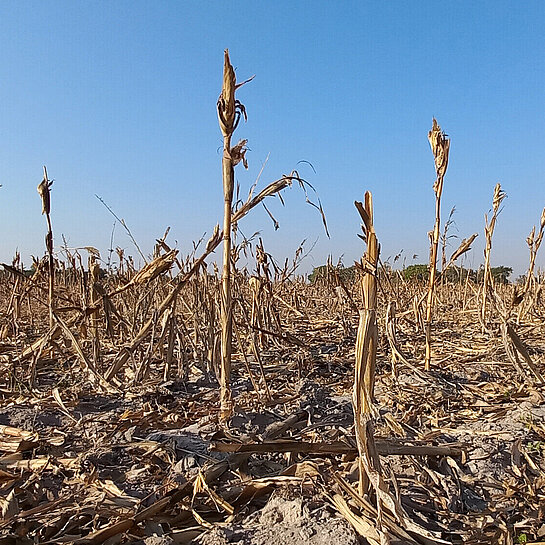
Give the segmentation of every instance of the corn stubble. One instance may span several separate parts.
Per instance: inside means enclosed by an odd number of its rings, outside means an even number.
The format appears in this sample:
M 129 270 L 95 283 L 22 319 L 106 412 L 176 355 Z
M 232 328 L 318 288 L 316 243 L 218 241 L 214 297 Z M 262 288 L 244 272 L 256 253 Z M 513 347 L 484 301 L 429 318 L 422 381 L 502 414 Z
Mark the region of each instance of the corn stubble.
M 319 210 L 327 234 L 324 211 L 308 199 L 308 185 L 296 170 L 239 199 L 233 172 L 239 162 L 246 166 L 246 140 L 232 141 L 235 130 L 247 111 L 235 96 L 240 87 L 228 54 L 225 50 L 222 89 L 216 108 L 222 137 L 223 221 L 185 257 L 169 245 L 168 228 L 139 268 L 125 249 L 112 247 L 106 271 L 95 247 L 54 246 L 51 214 L 50 181 L 45 168 L 38 190 L 47 224 L 45 256 L 35 260 L 32 272 L 24 271 L 19 256 L 2 268 L 0 298 L 5 310 L 0 322 L 0 362 L 4 370 L 2 419 L 20 406 L 36 407 L 38 419 L 58 410 L 65 427 L 0 426 L 1 528 L 7 539 L 26 533 L 36 542 L 130 543 L 159 532 L 179 543 L 188 543 L 214 528 L 218 530 L 260 507 L 261 498 L 282 487 L 330 504 L 369 543 L 449 544 L 460 536 L 470 543 L 512 543 L 518 527 L 537 538 L 545 491 L 543 451 L 538 447 L 545 430 L 538 420 L 526 423 L 534 442 L 511 439 L 511 461 L 500 479 L 490 483 L 486 474 L 472 475 L 465 463 L 483 443 L 467 446 L 459 437 L 495 439 L 498 432 L 470 428 L 474 423 L 517 407 L 522 397 L 543 399 L 543 278 L 536 261 L 545 230 L 545 209 L 526 241 L 530 252 L 527 275 L 520 287 L 494 282 L 491 265 L 492 239 L 505 194 L 498 183 L 494 190 L 491 217 L 485 216 L 485 249 L 482 276 L 472 277 L 456 264 L 469 252 L 478 234 L 465 237 L 448 258 L 452 213 L 441 228 L 441 199 L 451 143 L 435 119 L 428 137 L 435 163 L 435 224 L 430 236 L 429 278 L 412 280 L 380 263 L 371 192 L 355 205 L 361 221 L 365 252 L 351 276 L 331 260 L 312 284 L 296 274 L 306 249 L 298 248 L 292 261 L 277 264 L 258 235 L 245 240 L 238 226 L 251 211 L 295 184 L 304 189 L 305 199 Z M 193 430 L 205 422 L 208 447 L 226 457 L 216 459 L 192 444 L 177 448 L 172 438 L 150 439 L 149 432 L 181 430 L 182 440 L 203 438 Z M 91 419 L 78 409 L 81 402 L 107 404 L 121 401 L 130 408 Z M 351 391 L 353 424 L 344 420 L 331 399 Z M 106 474 L 100 455 L 121 450 L 133 463 L 125 468 L 120 455 Z M 481 479 L 488 486 L 486 506 L 469 504 Z M 178 475 L 187 449 L 199 464 Z M 222 245 L 222 268 L 206 264 Z M 62 488 L 47 493 L 52 470 Z M 132 495 L 130 484 L 137 481 L 146 494 Z M 438 314 L 448 327 L 431 327 Z M 436 268 L 441 240 L 441 271 Z M 277 226 L 271 209 L 264 209 Z
M 437 273 L 437 259 L 440 233 L 441 211 L 441 198 L 443 189 L 444 179 L 448 165 L 450 142 L 434 117 L 432 128 L 428 134 L 428 138 L 434 157 L 436 177 L 433 187 L 435 195 L 435 221 L 434 228 L 430 235 L 430 244 L 429 283 L 426 304 L 425 332 L 426 338 L 425 369 L 429 370 L 431 366 L 432 351 L 431 344 L 432 343 L 431 334 L 432 317 L 435 285 Z
M 45 242 L 48 258 L 48 272 L 49 276 L 48 289 L 49 320 L 51 329 L 54 324 L 53 314 L 54 312 L 54 275 L 55 271 L 53 251 L 53 233 L 51 219 L 51 203 L 50 190 L 52 183 L 48 178 L 46 166 L 43 167 L 44 176 L 42 182 L 38 185 L 37 189 L 42 201 L 42 213 L 46 218 L 48 230 L 46 235 Z

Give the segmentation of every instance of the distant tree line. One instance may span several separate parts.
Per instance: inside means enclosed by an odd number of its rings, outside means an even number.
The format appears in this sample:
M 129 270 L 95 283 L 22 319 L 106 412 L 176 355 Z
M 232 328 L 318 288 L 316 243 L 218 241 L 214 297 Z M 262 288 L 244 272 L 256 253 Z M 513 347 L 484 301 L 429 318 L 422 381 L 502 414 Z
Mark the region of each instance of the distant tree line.
M 476 283 L 482 282 L 484 273 L 484 269 L 480 268 L 476 270 L 462 267 L 452 266 L 445 273 L 444 277 L 448 282 L 465 281 L 469 277 L 470 280 Z M 429 269 L 428 265 L 420 264 L 412 265 L 400 271 L 406 280 L 427 280 L 429 276 Z M 513 271 L 512 267 L 503 266 L 491 267 L 491 274 L 495 282 L 501 284 L 505 284 L 509 283 L 509 278 Z
M 313 269 L 313 270 L 308 277 L 308 279 L 311 284 L 315 284 L 319 281 L 326 281 L 335 279 L 337 274 L 342 282 L 352 282 L 356 277 L 356 267 L 354 266 L 347 267 L 328 265 L 323 265 Z
M 326 281 L 333 280 L 338 276 L 342 282 L 352 282 L 356 279 L 357 270 L 355 266 L 348 267 L 327 265 L 324 265 L 314 268 L 308 279 L 312 285 L 319 281 Z M 462 267 L 452 266 L 445 273 L 444 277 L 447 282 L 454 282 L 465 281 L 469 275 L 469 280 L 478 283 L 482 282 L 484 272 L 482 268 L 475 270 Z M 429 266 L 424 264 L 413 264 L 399 271 L 403 278 L 408 281 L 414 280 L 423 281 L 427 281 L 429 277 Z M 505 284 L 509 283 L 509 278 L 513 271 L 511 267 L 503 266 L 491 267 L 491 273 L 495 282 L 501 284 Z M 384 268 L 379 271 L 379 274 L 390 273 L 393 271 L 389 265 L 385 263 Z

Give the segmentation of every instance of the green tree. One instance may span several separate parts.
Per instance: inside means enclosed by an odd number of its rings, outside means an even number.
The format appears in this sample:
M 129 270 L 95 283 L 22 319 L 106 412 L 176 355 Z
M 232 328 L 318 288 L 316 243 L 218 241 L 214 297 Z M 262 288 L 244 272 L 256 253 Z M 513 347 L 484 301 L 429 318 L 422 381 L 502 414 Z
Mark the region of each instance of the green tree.
M 403 269 L 402 273 L 405 280 L 418 280 L 423 281 L 429 279 L 429 266 L 424 264 L 414 264 L 416 265 L 411 265 L 404 269 Z
M 322 265 L 313 269 L 308 278 L 309 282 L 313 284 L 320 280 L 324 281 L 328 279 L 335 279 L 337 275 L 342 282 L 350 282 L 354 280 L 356 275 L 356 266 L 347 267 L 326 265 Z
M 491 272 L 493 278 L 497 283 L 506 284 L 509 282 L 509 278 L 513 271 L 512 267 L 502 266 L 492 267 Z
M 496 283 L 503 284 L 507 284 L 509 281 L 509 276 L 512 274 L 513 270 L 511 267 L 503 266 L 498 266 L 496 267 L 491 267 L 490 271 L 493 279 Z M 479 284 L 483 282 L 483 277 L 484 269 L 481 267 L 476 274 L 476 280 Z

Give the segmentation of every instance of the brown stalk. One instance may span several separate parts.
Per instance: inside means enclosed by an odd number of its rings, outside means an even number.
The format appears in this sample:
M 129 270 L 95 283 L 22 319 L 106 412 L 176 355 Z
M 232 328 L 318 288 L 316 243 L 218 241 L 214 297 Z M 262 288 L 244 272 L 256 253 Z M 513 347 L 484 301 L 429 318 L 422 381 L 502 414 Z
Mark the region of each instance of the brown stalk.
M 100 310 L 99 305 L 102 298 L 100 294 L 99 282 L 100 276 L 100 267 L 98 262 L 97 262 L 95 254 L 90 253 L 89 260 L 89 272 L 90 294 L 90 302 L 92 307 L 97 308 L 91 314 L 90 318 L 94 363 L 97 368 L 98 368 L 100 357 L 100 337 L 99 332 Z
M 539 228 L 537 237 L 535 233 L 536 229 L 535 225 L 526 240 L 530 253 L 530 260 L 527 274 L 521 296 L 522 298 L 522 304 L 520 305 L 517 317 L 517 323 L 519 323 L 522 318 L 528 311 L 533 303 L 531 297 L 528 305 L 524 303 L 536 282 L 534 274 L 535 264 L 537 253 L 543 239 L 545 228 L 545 208 L 544 208 L 541 215 Z
M 90 300 L 91 306 L 96 308 L 91 315 L 90 319 L 91 323 L 91 328 L 93 336 L 98 337 L 99 317 L 99 310 L 98 305 L 101 299 L 100 290 L 98 284 L 100 276 L 100 266 L 96 259 L 95 255 L 91 254 L 89 257 L 89 272 L 90 294 Z
M 494 190 L 493 201 L 493 213 L 489 224 L 487 214 L 485 214 L 485 243 L 484 256 L 485 258 L 483 274 L 483 284 L 481 294 L 480 320 L 484 331 L 486 328 L 486 320 L 487 300 L 489 288 L 494 286 L 490 268 L 490 260 L 492 245 L 492 239 L 498 215 L 500 211 L 500 207 L 503 200 L 506 196 L 505 192 L 501 189 L 501 185 L 497 183 Z
M 436 180 L 433 187 L 435 195 L 435 222 L 434 229 L 430 236 L 431 247 L 430 248 L 430 266 L 425 323 L 426 350 L 425 359 L 425 369 L 429 371 L 431 364 L 431 328 L 435 282 L 437 273 L 437 258 L 440 233 L 441 209 L 441 197 L 443 188 L 444 178 L 448 164 L 450 141 L 440 127 L 434 117 L 432 129 L 429 133 L 428 137 L 434 157 L 436 173 Z
M 231 137 L 236 127 L 237 117 L 237 107 L 235 98 L 236 80 L 234 70 L 230 62 L 228 50 L 225 50 L 224 59 L 223 86 L 217 105 L 219 122 L 223 137 L 222 173 L 224 197 L 223 252 L 222 293 L 220 308 L 221 334 L 220 389 L 220 420 L 224 421 L 230 418 L 233 410 L 232 404 L 230 383 L 232 340 L 232 313 L 231 290 L 231 240 L 232 206 L 234 187 L 234 167 L 235 163 L 231 148 Z
M 44 165 L 43 169 L 44 173 L 44 177 L 41 183 L 38 185 L 37 190 L 42 200 L 42 214 L 45 214 L 47 222 L 48 230 L 45 240 L 48 257 L 49 272 L 48 293 L 49 319 L 50 328 L 53 328 L 54 324 L 54 297 L 55 287 L 54 268 L 53 245 L 53 234 L 50 213 L 50 188 L 53 182 L 48 179 L 46 166 Z
M 321 454 L 359 454 L 357 449 L 341 441 L 329 442 L 308 442 L 297 440 L 280 439 L 273 441 L 265 441 L 261 443 L 247 443 L 220 441 L 212 443 L 210 451 L 219 452 L 240 453 L 244 452 L 261 453 L 280 453 L 291 452 Z M 453 456 L 458 457 L 462 455 L 463 449 L 460 444 L 448 445 L 411 444 L 401 440 L 390 440 L 380 439 L 375 442 L 378 453 L 382 455 L 418 455 L 441 456 Z
M 378 530 L 382 533 L 382 508 L 385 499 L 391 499 L 381 473 L 380 461 L 374 438 L 374 430 L 372 414 L 378 334 L 376 313 L 377 295 L 376 279 L 378 262 L 379 248 L 374 228 L 372 197 L 371 192 L 365 192 L 365 206 L 360 202 L 354 202 L 362 220 L 363 239 L 368 246 L 360 264 L 363 274 L 362 284 L 363 308 L 360 313 L 355 352 L 356 356 L 353 398 L 356 444 L 359 452 L 359 491 L 361 496 L 368 494 L 371 483 L 377 495 L 378 517 Z
M 374 445 L 374 438 L 372 430 L 372 416 L 371 412 L 373 400 L 374 378 L 374 373 L 376 362 L 376 352 L 378 335 L 376 317 L 376 275 L 378 260 L 378 246 L 373 224 L 372 198 L 370 192 L 365 193 L 365 206 L 360 202 L 354 202 L 362 220 L 363 237 L 367 245 L 367 249 L 360 266 L 364 273 L 362 281 L 363 308 L 359 313 L 359 321 L 355 351 L 355 375 L 353 391 L 353 399 L 356 437 L 359 454 L 359 491 L 362 496 L 369 491 L 370 482 L 368 473 L 375 473 L 380 470 L 377 456 L 373 455 Z

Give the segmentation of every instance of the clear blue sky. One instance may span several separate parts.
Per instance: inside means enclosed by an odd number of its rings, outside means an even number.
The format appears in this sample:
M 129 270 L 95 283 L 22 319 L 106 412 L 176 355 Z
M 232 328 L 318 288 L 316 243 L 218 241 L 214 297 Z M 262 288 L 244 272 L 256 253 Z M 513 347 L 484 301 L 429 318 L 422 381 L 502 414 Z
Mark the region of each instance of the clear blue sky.
M 512 265 L 519 274 L 527 264 L 526 237 L 545 205 L 545 2 L 316 2 L 140 2 L 30 2 L 6 0 L 0 4 L 0 193 L 1 225 L 0 259 L 9 261 L 17 247 L 27 263 L 30 254 L 43 255 L 45 227 L 36 190 L 45 163 L 54 181 L 52 203 L 56 246 L 64 234 L 70 246 L 97 246 L 105 256 L 114 220 L 94 195 L 98 194 L 127 222 L 146 254 L 167 226 L 171 226 L 170 242 L 186 252 L 205 231 L 209 233 L 222 216 L 221 141 L 215 107 L 220 88 L 224 48 L 229 48 L 238 78 L 257 77 L 237 94 L 248 110 L 248 122 L 240 125 L 235 137 L 249 139 L 249 172 L 238 166 L 236 174 L 244 196 L 270 152 L 261 185 L 297 167 L 318 191 L 329 221 L 331 241 L 323 233 L 320 218 L 296 188 L 285 193 L 286 206 L 271 201 L 270 208 L 281 224 L 275 233 L 263 209 L 257 210 L 240 225 L 246 235 L 261 229 L 266 247 L 280 259 L 292 255 L 301 240 L 318 241 L 304 269 L 321 264 L 329 253 L 349 264 L 362 253 L 358 216 L 352 202 L 372 190 L 383 260 L 403 249 L 409 265 L 415 252 L 420 263 L 428 259 L 428 233 L 434 221 L 433 161 L 427 138 L 433 115 L 452 139 L 450 163 L 445 183 L 443 216 L 455 205 L 456 234 L 462 237 L 479 231 L 478 243 L 468 262 L 476 266 L 482 261 L 483 215 L 490 207 L 494 184 L 500 180 L 508 196 L 497 226 L 493 263 Z M 137 255 L 124 231 L 117 225 L 114 243 Z M 545 266 L 545 247 L 537 265 Z

